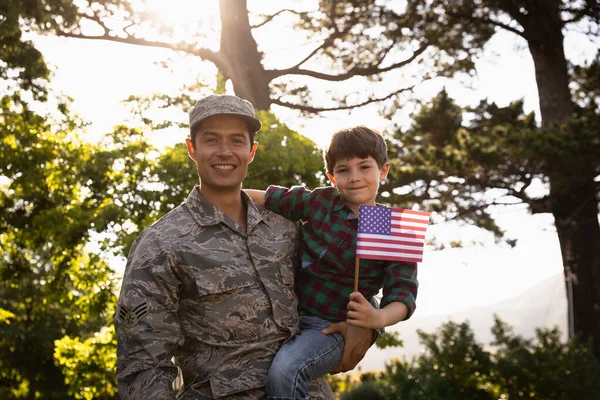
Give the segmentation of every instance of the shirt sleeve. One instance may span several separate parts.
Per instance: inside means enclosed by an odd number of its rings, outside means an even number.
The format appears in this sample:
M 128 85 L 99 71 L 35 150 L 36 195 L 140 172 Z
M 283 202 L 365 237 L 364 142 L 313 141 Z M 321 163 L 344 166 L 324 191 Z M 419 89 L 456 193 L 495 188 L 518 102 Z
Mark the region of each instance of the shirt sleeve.
M 416 309 L 416 300 L 418 288 L 417 273 L 417 263 L 409 262 L 386 262 L 384 269 L 384 276 L 383 295 L 381 303 L 382 309 L 386 305 L 396 301 L 404 303 L 408 309 L 408 313 L 405 319 L 409 319 Z
M 178 292 L 180 283 L 173 271 L 173 257 L 166 242 L 155 228 L 148 228 L 134 243 L 129 254 L 115 318 L 115 325 L 117 336 L 117 377 L 120 399 L 129 400 L 146 398 L 159 399 L 176 399 L 172 384 L 179 371 L 172 361 L 176 347 L 184 343 L 178 317 Z
M 272 185 L 267 188 L 265 195 L 265 208 L 266 208 L 291 220 L 296 221 L 303 219 L 307 219 L 311 209 L 311 204 L 313 192 L 301 186 L 296 186 L 288 188 Z

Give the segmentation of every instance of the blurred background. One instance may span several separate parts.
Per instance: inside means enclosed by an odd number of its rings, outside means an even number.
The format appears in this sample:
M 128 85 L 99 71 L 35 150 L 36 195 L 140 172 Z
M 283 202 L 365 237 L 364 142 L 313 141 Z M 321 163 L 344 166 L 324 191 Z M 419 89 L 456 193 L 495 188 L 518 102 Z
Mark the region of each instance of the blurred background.
M 141 230 L 182 202 L 199 178 L 183 144 L 187 131 L 187 112 L 199 97 L 212 93 L 231 93 L 252 101 L 263 124 L 257 153 L 244 187 L 265 188 L 270 184 L 317 186 L 326 185 L 321 152 L 335 130 L 361 124 L 377 129 L 387 138 L 392 167 L 379 199 L 383 204 L 432 212 L 424 261 L 419 267 L 419 296 L 414 317 L 391 328 L 353 372 L 328 378 L 337 396 L 343 399 L 600 399 L 600 233 L 598 207 L 600 200 L 600 7 L 596 0 L 338 0 L 0 0 L 0 371 L 0 399 L 117 399 L 113 315 L 128 248 Z

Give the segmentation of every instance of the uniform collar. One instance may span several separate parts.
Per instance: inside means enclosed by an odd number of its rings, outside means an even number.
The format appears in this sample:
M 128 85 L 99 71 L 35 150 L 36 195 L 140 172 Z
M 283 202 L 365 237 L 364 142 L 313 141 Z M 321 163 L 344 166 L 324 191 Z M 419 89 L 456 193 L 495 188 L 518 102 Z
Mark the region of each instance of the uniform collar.
M 223 222 L 229 225 L 230 218 L 226 216 L 223 212 L 203 197 L 199 190 L 200 186 L 195 186 L 188 196 L 184 203 L 189 209 L 193 219 L 201 226 L 210 226 L 219 224 Z M 241 191 L 241 196 L 247 207 L 247 230 L 250 231 L 262 221 L 269 225 L 265 218 L 264 219 L 266 210 L 260 209 L 256 206 L 245 192 Z

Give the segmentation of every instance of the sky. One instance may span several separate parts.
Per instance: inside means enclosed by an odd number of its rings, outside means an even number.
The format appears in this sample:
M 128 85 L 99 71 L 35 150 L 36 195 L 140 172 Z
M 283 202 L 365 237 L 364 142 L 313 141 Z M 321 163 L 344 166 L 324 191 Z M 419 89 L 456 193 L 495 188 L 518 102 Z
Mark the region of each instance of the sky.
M 523 206 L 495 210 L 499 225 L 507 231 L 509 237 L 519 239 L 516 247 L 495 243 L 491 235 L 473 227 L 460 227 L 451 222 L 432 226 L 428 234 L 445 241 L 462 239 L 466 247 L 440 250 L 428 249 L 419 268 L 420 288 L 416 315 L 423 316 L 448 313 L 473 307 L 493 304 L 518 295 L 537 283 L 562 272 L 560 250 L 551 215 L 529 216 Z M 88 128 L 89 140 L 95 140 L 117 123 L 127 122 L 129 110 L 121 101 L 132 94 L 140 96 L 156 93 L 177 93 L 177 89 L 201 75 L 214 84 L 215 68 L 208 63 L 175 57 L 176 68 L 173 72 L 160 67 L 157 63 L 174 55 L 168 50 L 137 47 L 110 42 L 41 36 L 29 34 L 53 70 L 52 87 L 74 98 L 73 110 L 92 124 Z M 538 101 L 532 60 L 523 41 L 507 32 L 495 36 L 486 48 L 482 57 L 476 64 L 476 79 L 469 88 L 455 80 L 440 79 L 417 86 L 413 98 L 429 99 L 444 86 L 460 105 L 474 105 L 486 97 L 502 106 L 522 98 L 527 111 L 538 111 Z M 393 124 L 378 115 L 376 106 L 348 112 L 329 113 L 310 119 L 300 118 L 296 112 L 274 106 L 274 113 L 292 128 L 309 137 L 322 147 L 334 131 L 351 125 L 364 124 L 388 133 Z M 284 24 L 290 22 L 282 17 L 276 35 L 266 29 L 257 32 L 256 39 L 265 54 L 265 62 L 270 66 L 286 66 L 314 45 Z M 202 18 L 206 26 L 214 26 L 218 18 L 217 1 L 171 0 L 149 0 L 151 14 L 183 27 Z M 566 36 L 565 47 L 568 59 L 578 63 L 591 59 L 598 47 L 574 32 Z M 311 0 L 294 1 L 257 0 L 248 2 L 251 11 L 267 13 L 283 8 L 310 9 L 316 3 Z M 186 130 L 175 130 L 154 138 L 156 145 L 165 146 L 184 141 Z M 208 33 L 205 45 L 218 50 L 218 32 Z M 409 123 L 409 108 L 399 112 L 396 122 L 401 125 Z M 547 293 L 549 304 L 556 296 L 564 296 L 564 287 L 558 287 L 555 293 Z M 118 260 L 115 267 L 122 270 L 123 260 Z M 471 240 L 480 243 L 471 246 Z

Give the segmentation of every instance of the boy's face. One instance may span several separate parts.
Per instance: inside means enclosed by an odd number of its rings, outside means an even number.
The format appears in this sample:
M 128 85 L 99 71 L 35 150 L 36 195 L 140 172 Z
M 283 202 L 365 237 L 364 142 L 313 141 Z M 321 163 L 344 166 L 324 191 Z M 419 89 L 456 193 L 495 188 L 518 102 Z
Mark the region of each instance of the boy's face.
M 341 195 L 345 198 L 352 210 L 356 213 L 360 204 L 371 205 L 375 205 L 375 201 L 379 187 L 379 183 L 385 179 L 389 170 L 389 163 L 386 162 L 380 169 L 376 161 L 372 156 L 365 158 L 354 157 L 347 159 L 342 159 L 337 161 L 333 169 L 333 174 L 327 174 L 334 187 L 337 187 Z

